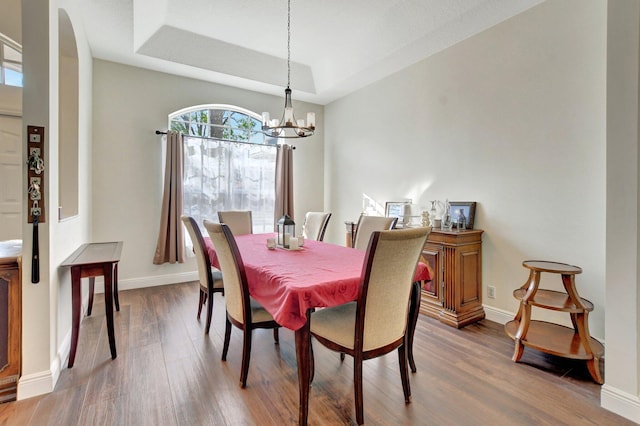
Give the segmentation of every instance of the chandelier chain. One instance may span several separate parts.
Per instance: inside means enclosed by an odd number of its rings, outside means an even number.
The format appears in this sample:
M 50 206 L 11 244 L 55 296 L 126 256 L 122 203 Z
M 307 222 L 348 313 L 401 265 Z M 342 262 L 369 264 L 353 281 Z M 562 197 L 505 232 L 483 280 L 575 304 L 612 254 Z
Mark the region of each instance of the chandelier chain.
M 291 97 L 292 92 L 290 87 L 291 83 L 291 0 L 287 0 L 287 86 L 285 90 L 285 102 L 283 114 L 281 119 L 271 119 L 269 112 L 263 112 L 262 117 L 262 126 L 261 130 L 267 137 L 282 139 L 303 138 L 314 135 L 315 130 L 315 112 L 307 112 L 307 123 L 302 119 L 296 119 L 293 111 L 293 107 Z
M 288 52 L 287 63 L 288 72 L 287 83 L 287 87 L 290 87 L 290 77 L 291 73 L 290 60 L 290 54 L 291 50 L 290 45 L 291 32 L 290 25 L 290 17 L 291 13 L 290 10 L 291 0 L 288 0 L 288 14 L 287 31 L 288 35 L 287 48 Z

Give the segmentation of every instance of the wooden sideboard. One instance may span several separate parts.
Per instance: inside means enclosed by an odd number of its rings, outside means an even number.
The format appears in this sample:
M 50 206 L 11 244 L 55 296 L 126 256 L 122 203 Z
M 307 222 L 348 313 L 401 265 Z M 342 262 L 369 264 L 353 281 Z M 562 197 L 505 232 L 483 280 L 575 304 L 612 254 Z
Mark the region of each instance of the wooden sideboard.
M 15 400 L 17 395 L 17 386 L 21 370 L 21 245 L 15 241 L 0 242 L 0 403 Z
M 482 306 L 482 282 L 481 241 L 483 230 L 476 229 L 459 231 L 455 230 L 445 231 L 434 229 L 429 236 L 420 260 L 428 264 L 433 276 L 431 282 L 425 282 L 423 286 L 420 312 L 427 315 L 438 319 L 445 324 L 459 328 L 485 318 L 485 313 Z

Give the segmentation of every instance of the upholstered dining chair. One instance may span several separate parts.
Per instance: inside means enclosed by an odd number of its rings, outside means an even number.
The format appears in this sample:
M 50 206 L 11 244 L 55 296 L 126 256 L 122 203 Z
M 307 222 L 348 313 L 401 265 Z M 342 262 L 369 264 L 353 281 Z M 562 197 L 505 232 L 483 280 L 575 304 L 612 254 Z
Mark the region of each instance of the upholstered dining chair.
M 204 224 L 214 246 L 224 278 L 225 286 L 225 300 L 227 312 L 224 342 L 222 356 L 222 360 L 226 361 L 229 346 L 232 324 L 244 331 L 240 384 L 242 388 L 246 387 L 250 358 L 252 338 L 252 330 L 260 328 L 273 328 L 275 343 L 279 343 L 278 329 L 280 326 L 266 310 L 256 301 L 250 297 L 244 264 L 233 235 L 228 225 L 220 224 L 205 220 Z
M 202 234 L 195 220 L 189 216 L 183 215 L 181 219 L 187 230 L 192 241 L 198 268 L 200 287 L 197 319 L 200 319 L 203 305 L 207 303 L 207 316 L 205 330 L 205 334 L 209 334 L 212 316 L 213 304 L 213 298 L 215 293 L 222 293 L 224 296 L 224 289 L 221 271 L 211 265 Z
M 327 212 L 307 212 L 302 230 L 302 234 L 304 238 L 319 241 L 323 241 L 325 232 L 329 221 L 331 217 L 331 213 Z
M 317 341 L 332 350 L 352 356 L 354 360 L 354 379 L 356 418 L 359 425 L 364 423 L 363 406 L 363 361 L 384 355 L 398 348 L 400 374 L 406 403 L 409 403 L 411 394 L 408 373 L 406 346 L 406 338 L 409 301 L 413 281 L 418 261 L 431 228 L 424 227 L 399 230 L 375 231 L 371 235 L 364 262 L 358 296 L 355 302 L 317 310 L 311 316 L 310 331 Z
M 361 215 L 358 221 L 355 236 L 353 243 L 353 248 L 362 250 L 366 250 L 371 234 L 375 231 L 389 230 L 394 228 L 398 219 L 397 217 L 391 217 L 373 216 Z
M 251 211 L 240 211 L 231 210 L 227 211 L 218 211 L 219 222 L 227 225 L 235 236 L 240 235 L 251 234 L 253 233 L 252 224 L 252 215 Z

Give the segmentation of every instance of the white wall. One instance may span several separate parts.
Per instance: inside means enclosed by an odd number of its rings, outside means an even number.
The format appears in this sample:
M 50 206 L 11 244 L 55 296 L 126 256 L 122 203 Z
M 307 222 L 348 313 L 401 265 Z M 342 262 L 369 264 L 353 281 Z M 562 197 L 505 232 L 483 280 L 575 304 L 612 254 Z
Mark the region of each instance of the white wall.
M 122 259 L 119 266 L 120 288 L 158 285 L 196 279 L 196 265 L 192 258 L 184 264 L 152 265 L 158 235 L 160 206 L 162 201 L 162 139 L 153 132 L 167 129 L 167 118 L 170 113 L 189 106 L 210 103 L 231 104 L 257 112 L 270 111 L 272 115 L 282 110 L 283 98 L 233 88 L 141 69 L 96 59 L 94 63 L 93 168 L 93 239 L 97 241 L 124 240 Z M 301 224 L 306 210 L 322 210 L 323 192 L 323 110 L 321 106 L 298 102 L 293 101 L 297 111 L 315 111 L 318 129 L 314 136 L 294 142 L 295 218 Z
M 58 269 L 61 262 L 81 244 L 89 240 L 91 208 L 89 194 L 91 179 L 89 172 L 91 165 L 89 161 L 91 150 L 91 95 L 92 67 L 91 54 L 82 28 L 79 22 L 79 2 L 75 0 L 64 0 L 45 2 L 38 0 L 24 0 L 22 4 L 23 52 L 25 86 L 23 93 L 23 132 L 26 136 L 26 125 L 45 126 L 45 184 L 43 190 L 46 212 L 46 222 L 39 226 L 40 266 L 40 283 L 31 284 L 32 226 L 24 220 L 23 227 L 23 308 L 22 375 L 18 388 L 18 400 L 52 391 L 68 352 L 71 322 L 70 275 L 68 269 Z M 58 181 L 58 75 L 58 7 L 65 8 L 75 29 L 78 51 L 79 81 L 79 115 L 78 134 L 80 141 L 79 151 L 80 195 L 79 215 L 65 222 L 57 222 Z M 25 194 L 22 205 L 27 206 Z M 22 155 L 26 158 L 26 144 Z
M 521 263 L 527 259 L 547 259 L 581 266 L 585 272 L 576 278 L 580 294 L 596 304 L 590 317 L 591 333 L 602 340 L 604 336 L 605 115 L 605 69 L 606 15 L 603 1 L 548 1 L 394 75 L 326 106 L 325 145 L 328 207 L 339 221 L 358 218 L 363 192 L 380 202 L 409 198 L 427 208 L 429 200 L 477 201 L 475 227 L 486 230 L 483 239 L 483 287 L 496 286 L 496 299 L 487 299 L 483 289 L 483 302 L 499 311 L 516 312 L 518 304 L 511 292 L 524 283 L 528 275 Z M 542 316 L 570 325 L 568 314 L 553 315 L 547 311 Z M 550 275 L 549 287 L 561 289 L 559 278 Z M 333 231 L 330 239 L 341 240 L 344 233 Z
M 605 360 L 606 382 L 602 390 L 601 402 L 604 407 L 640 423 L 640 365 L 638 339 L 640 327 L 638 279 L 640 266 L 638 214 L 639 175 L 638 170 L 639 161 L 639 88 L 640 4 L 637 0 L 608 1 L 607 14 L 608 23 L 607 58 L 607 172 L 606 293 L 607 309 L 605 318 L 607 343 Z

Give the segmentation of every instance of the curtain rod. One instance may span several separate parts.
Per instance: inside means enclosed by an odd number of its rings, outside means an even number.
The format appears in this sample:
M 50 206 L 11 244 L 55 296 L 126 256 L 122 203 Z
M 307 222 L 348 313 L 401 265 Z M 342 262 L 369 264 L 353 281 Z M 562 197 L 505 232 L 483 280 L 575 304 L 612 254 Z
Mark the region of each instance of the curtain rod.
M 204 139 L 211 140 L 220 140 L 233 143 L 239 143 L 243 144 L 256 145 L 261 146 L 259 145 L 268 146 L 272 146 L 274 145 L 262 144 L 257 144 L 249 142 L 237 141 L 230 141 L 219 139 L 201 136 L 185 135 L 183 133 L 183 136 L 194 138 Z M 159 130 L 155 130 L 155 134 L 158 135 L 165 135 L 168 133 Z M 292 145 L 292 149 L 296 149 L 296 147 Z

